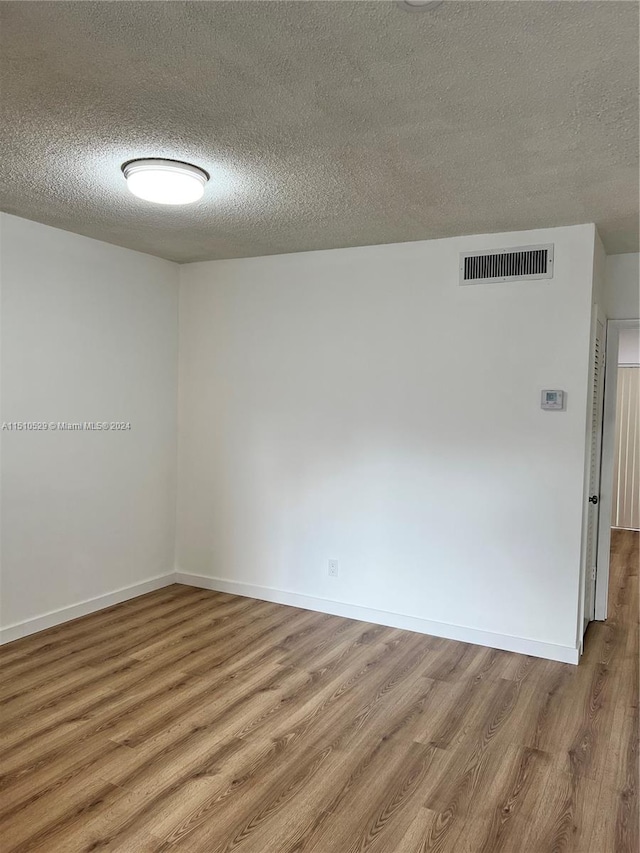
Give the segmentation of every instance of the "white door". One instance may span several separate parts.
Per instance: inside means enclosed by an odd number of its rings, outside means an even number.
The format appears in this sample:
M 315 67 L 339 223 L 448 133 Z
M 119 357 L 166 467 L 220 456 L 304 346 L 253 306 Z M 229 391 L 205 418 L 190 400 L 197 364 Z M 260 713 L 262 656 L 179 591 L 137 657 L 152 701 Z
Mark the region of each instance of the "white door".
M 605 324 L 598 316 L 595 323 L 593 350 L 592 397 L 590 435 L 589 485 L 585 561 L 585 595 L 583 632 L 587 627 L 588 623 L 595 618 L 595 590 L 596 582 L 599 508 L 603 411 Z

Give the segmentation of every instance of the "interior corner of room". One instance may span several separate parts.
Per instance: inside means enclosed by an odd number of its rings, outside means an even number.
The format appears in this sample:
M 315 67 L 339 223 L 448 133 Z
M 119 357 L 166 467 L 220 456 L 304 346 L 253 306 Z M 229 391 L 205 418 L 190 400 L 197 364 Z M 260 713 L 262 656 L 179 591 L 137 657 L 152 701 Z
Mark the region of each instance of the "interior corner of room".
M 131 421 L 126 433 L 3 432 L 3 515 L 2 638 L 8 641 L 175 581 L 577 664 L 585 625 L 606 614 L 606 554 L 598 589 L 585 564 L 594 562 L 586 497 L 593 454 L 590 438 L 594 345 L 604 354 L 606 324 L 620 335 L 622 357 L 629 359 L 635 333 L 628 318 L 637 313 L 638 254 L 606 256 L 593 225 L 181 265 L 4 214 L 2 218 L 3 350 L 3 422 L 21 416 L 73 422 L 87 416 Z M 467 249 L 554 244 L 553 280 L 461 289 L 457 257 Z M 636 526 L 635 472 L 620 469 L 623 460 L 634 466 L 631 384 L 624 378 L 617 385 L 624 410 L 604 463 L 615 458 L 614 526 Z M 565 389 L 564 412 L 544 412 L 537 401 L 543 385 Z M 336 577 L 326 570 L 328 559 L 337 561 Z

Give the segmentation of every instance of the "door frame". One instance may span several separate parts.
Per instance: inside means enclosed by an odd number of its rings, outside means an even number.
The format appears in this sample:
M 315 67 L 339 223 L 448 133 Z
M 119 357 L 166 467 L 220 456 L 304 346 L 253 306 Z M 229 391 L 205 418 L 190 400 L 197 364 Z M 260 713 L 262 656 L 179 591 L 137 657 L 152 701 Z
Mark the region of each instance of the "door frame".
M 601 506 L 596 507 L 597 516 L 595 523 L 596 551 L 592 555 L 592 566 L 587 565 L 587 556 L 589 552 L 589 516 L 592 511 L 591 504 L 588 499 L 591 494 L 591 479 L 593 436 L 593 409 L 594 405 L 593 394 L 594 388 L 595 352 L 598 324 L 602 325 L 602 331 L 604 347 L 603 360 L 606 369 L 606 351 L 607 319 L 599 304 L 594 303 L 592 308 L 589 353 L 589 361 L 587 405 L 585 413 L 586 428 L 585 435 L 585 456 L 584 465 L 582 530 L 581 545 L 579 599 L 577 634 L 580 656 L 584 648 L 584 636 L 591 618 L 586 618 L 587 596 L 591 597 L 591 590 L 593 590 L 593 610 L 595 618 L 595 595 L 597 584 L 597 573 L 598 537 L 600 528 Z M 602 470 L 602 431 L 599 436 L 600 474 Z M 596 567 L 596 576 L 595 581 L 590 577 L 594 563 Z M 604 375 L 601 370 L 600 377 L 601 386 L 604 382 Z M 604 387 L 601 387 L 601 402 L 603 403 Z
M 607 619 L 611 536 L 611 523 L 613 504 L 613 486 L 615 462 L 616 423 L 619 335 L 621 329 L 640 329 L 640 319 L 627 319 L 623 320 L 608 320 L 606 324 L 607 333 L 606 338 L 604 381 L 604 406 L 602 436 L 600 491 L 600 509 L 598 527 L 597 567 L 595 597 L 595 620 L 602 621 Z

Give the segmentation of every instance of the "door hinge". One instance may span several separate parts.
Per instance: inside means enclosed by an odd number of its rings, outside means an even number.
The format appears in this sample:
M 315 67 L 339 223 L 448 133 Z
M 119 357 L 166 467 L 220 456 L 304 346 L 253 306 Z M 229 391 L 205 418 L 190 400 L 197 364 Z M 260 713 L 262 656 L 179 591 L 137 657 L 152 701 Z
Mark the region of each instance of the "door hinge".
M 596 580 L 596 567 L 593 567 L 591 571 L 591 580 L 594 581 Z

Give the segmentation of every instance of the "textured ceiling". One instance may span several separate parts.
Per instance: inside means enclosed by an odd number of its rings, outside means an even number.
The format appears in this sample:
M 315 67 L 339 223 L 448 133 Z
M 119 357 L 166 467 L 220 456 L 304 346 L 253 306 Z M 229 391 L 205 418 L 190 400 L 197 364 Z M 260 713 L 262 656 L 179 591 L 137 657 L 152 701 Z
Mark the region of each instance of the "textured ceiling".
M 1 2 L 2 208 L 10 213 L 178 261 L 247 256 L 596 221 L 609 253 L 638 250 L 638 5 L 634 2 L 446 2 L 431 11 L 409 12 L 386 0 L 279 2 Z M 120 171 L 121 162 L 144 155 L 184 159 L 205 167 L 213 176 L 203 201 L 186 208 L 157 207 L 130 196 Z

